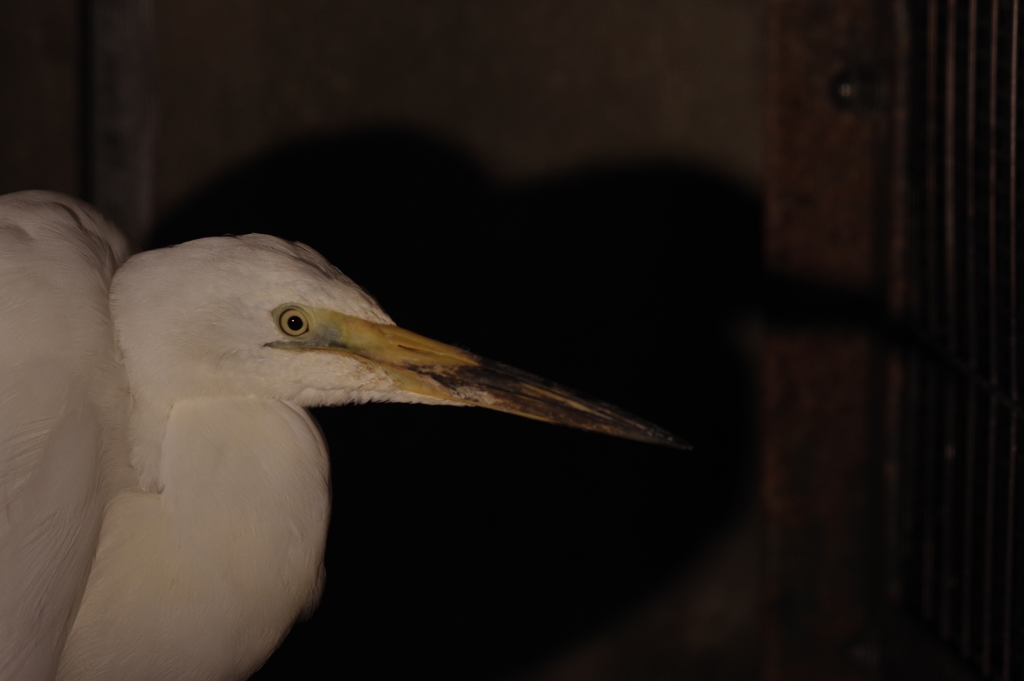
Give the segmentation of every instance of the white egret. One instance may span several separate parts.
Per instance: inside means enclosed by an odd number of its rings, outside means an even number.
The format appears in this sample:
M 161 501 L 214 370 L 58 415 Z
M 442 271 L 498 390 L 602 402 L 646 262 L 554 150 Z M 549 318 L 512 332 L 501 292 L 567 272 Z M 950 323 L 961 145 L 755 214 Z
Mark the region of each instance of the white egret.
M 0 679 L 244 679 L 261 665 L 301 615 L 319 599 L 329 506 L 328 460 L 324 440 L 306 407 L 372 401 L 473 405 L 654 443 L 681 446 L 670 434 L 607 405 L 587 400 L 541 379 L 400 329 L 365 292 L 309 247 L 264 235 L 209 238 L 132 256 L 122 235 L 93 209 L 72 197 L 46 192 L 23 192 L 0 197 L 0 492 Z

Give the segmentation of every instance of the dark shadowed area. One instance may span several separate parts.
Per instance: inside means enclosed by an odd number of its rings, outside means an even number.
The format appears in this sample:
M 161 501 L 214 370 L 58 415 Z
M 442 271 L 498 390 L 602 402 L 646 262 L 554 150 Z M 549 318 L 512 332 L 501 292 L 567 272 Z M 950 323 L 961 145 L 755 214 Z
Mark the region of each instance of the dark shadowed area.
M 422 135 L 393 129 L 372 129 L 341 136 L 312 138 L 254 159 L 178 206 L 157 226 L 153 247 L 214 234 L 261 232 L 308 243 L 374 295 L 399 325 L 584 391 L 663 426 L 695 445 L 683 452 L 582 433 L 481 410 L 399 405 L 368 405 L 316 410 L 333 454 L 334 510 L 326 561 L 328 578 L 322 604 L 309 621 L 301 624 L 254 678 L 397 679 L 440 673 L 448 679 L 501 679 L 525 673 L 599 634 L 667 591 L 747 505 L 755 480 L 752 376 L 742 353 L 742 332 L 760 276 L 758 199 L 703 171 L 665 161 L 599 169 L 517 185 L 496 184 L 462 151 Z

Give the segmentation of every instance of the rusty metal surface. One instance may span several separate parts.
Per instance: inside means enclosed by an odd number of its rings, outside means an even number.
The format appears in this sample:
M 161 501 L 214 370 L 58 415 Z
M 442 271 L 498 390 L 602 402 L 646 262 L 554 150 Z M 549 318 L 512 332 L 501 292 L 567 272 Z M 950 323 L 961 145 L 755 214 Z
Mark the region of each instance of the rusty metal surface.
M 764 676 L 772 681 L 879 678 L 881 671 L 881 601 L 884 590 L 884 500 L 880 473 L 883 462 L 884 357 L 876 329 L 868 319 L 818 318 L 789 310 L 786 324 L 774 322 L 770 309 L 763 344 L 761 441 L 766 550 Z M 825 286 L 884 306 L 888 259 L 888 217 L 891 213 L 890 170 L 892 3 L 867 0 L 827 3 L 814 0 L 770 0 L 769 7 L 768 175 L 765 257 L 768 274 L 807 286 Z
M 878 169 L 889 161 L 884 157 L 888 131 L 885 40 L 879 37 L 886 29 L 886 15 L 873 0 L 855 0 L 839 3 L 808 0 L 769 1 L 769 71 L 767 173 L 768 230 L 764 249 L 769 270 L 865 290 L 878 285 L 881 273 L 876 234 L 888 207 L 877 198 L 885 188 Z
M 869 456 L 871 425 L 870 409 L 872 344 L 867 335 L 835 331 L 774 331 L 766 337 L 764 349 L 764 500 L 767 527 L 766 642 L 765 670 L 767 679 L 868 679 L 877 654 L 873 637 L 871 596 L 875 590 L 874 543 L 868 531 L 875 494 L 873 459 Z

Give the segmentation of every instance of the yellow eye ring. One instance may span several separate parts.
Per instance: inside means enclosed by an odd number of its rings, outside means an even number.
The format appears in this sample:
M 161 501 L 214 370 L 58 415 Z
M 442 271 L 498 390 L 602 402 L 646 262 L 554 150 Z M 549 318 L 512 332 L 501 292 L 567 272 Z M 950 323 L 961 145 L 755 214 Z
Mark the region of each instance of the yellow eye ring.
M 290 307 L 282 311 L 278 317 L 278 325 L 282 332 L 289 336 L 295 337 L 300 336 L 308 332 L 310 327 L 306 313 L 299 309 Z

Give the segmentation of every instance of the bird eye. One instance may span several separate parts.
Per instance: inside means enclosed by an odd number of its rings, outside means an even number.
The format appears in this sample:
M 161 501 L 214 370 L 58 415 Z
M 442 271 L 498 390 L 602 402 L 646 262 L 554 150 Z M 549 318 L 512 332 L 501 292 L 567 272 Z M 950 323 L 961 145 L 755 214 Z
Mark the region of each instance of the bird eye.
M 306 314 L 301 310 L 294 308 L 287 308 L 279 316 L 278 321 L 280 329 L 286 334 L 290 336 L 301 336 L 309 330 L 309 324 Z

